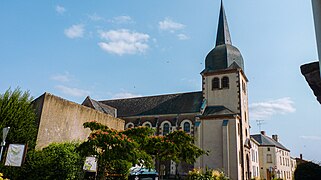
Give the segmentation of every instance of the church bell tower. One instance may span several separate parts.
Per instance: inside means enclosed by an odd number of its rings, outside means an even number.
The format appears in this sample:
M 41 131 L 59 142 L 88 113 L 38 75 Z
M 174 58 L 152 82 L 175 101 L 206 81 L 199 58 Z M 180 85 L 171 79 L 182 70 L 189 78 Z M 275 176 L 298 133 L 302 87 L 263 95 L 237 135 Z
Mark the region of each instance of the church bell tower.
M 214 155 L 210 155 L 214 162 L 211 167 L 216 168 L 221 166 L 225 173 L 230 175 L 234 179 L 248 179 L 250 176 L 250 164 L 249 160 L 250 154 L 250 138 L 248 112 L 248 101 L 247 84 L 248 80 L 244 71 L 244 60 L 239 50 L 232 43 L 223 3 L 221 3 L 215 46 L 207 55 L 205 59 L 205 69 L 201 72 L 202 78 L 202 86 L 203 100 L 205 104 L 205 110 L 201 119 L 203 124 L 201 128 L 203 132 L 201 147 L 211 149 Z M 205 162 L 204 159 L 203 166 L 211 165 L 211 161 Z M 223 160 L 221 161 L 213 159 L 221 156 Z M 214 137 L 210 137 L 210 133 L 216 133 Z M 214 138 L 223 139 L 220 141 L 214 141 Z M 216 145 L 221 143 L 221 147 Z M 214 145 L 209 145 L 210 142 Z
M 202 84 L 203 98 L 206 100 L 207 106 L 220 106 L 222 105 L 234 112 L 240 114 L 243 118 L 243 116 L 247 117 L 247 84 L 248 80 L 244 72 L 244 63 L 243 58 L 240 52 L 232 43 L 227 21 L 223 3 L 221 5 L 215 46 L 207 55 L 205 61 L 205 69 L 201 72 L 202 78 Z

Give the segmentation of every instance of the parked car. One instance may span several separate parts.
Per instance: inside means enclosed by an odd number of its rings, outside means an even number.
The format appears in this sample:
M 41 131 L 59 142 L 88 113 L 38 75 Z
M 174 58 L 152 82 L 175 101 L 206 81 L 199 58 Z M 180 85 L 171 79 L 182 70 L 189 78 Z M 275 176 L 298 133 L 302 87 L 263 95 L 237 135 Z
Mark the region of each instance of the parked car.
M 158 174 L 156 170 L 155 169 L 151 169 L 140 167 L 133 167 L 130 169 L 130 173 L 129 180 L 158 180 Z

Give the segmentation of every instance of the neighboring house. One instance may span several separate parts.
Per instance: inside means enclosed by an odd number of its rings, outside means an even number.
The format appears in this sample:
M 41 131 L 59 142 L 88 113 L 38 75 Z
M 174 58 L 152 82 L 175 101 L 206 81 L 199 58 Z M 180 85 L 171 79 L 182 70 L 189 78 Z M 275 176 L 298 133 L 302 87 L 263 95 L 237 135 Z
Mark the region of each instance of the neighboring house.
M 83 123 L 90 121 L 96 121 L 115 129 L 120 130 L 124 130 L 124 120 L 116 118 L 111 115 L 101 112 L 73 102 L 68 101 L 59 97 L 52 95 L 48 93 L 44 93 L 44 94 L 34 100 L 33 103 L 36 109 L 36 113 L 38 117 L 39 126 L 37 138 L 36 143 L 36 149 L 41 149 L 54 142 L 60 143 L 61 142 L 80 141 L 84 141 L 90 135 L 90 130 L 83 127 Z
M 117 109 L 117 117 L 126 120 L 125 128 L 141 126 L 146 126 L 151 127 L 156 130 L 156 135 L 165 135 L 170 132 L 179 129 L 183 130 L 195 137 L 195 144 L 204 150 L 209 151 L 209 155 L 201 156 L 194 165 L 189 165 L 183 164 L 177 165 L 172 162 L 165 163 L 165 174 L 168 175 L 176 173 L 185 174 L 193 168 L 204 168 L 222 169 L 232 180 L 239 180 L 250 179 L 252 174 L 251 159 L 251 149 L 248 114 L 248 99 L 247 84 L 248 80 L 245 74 L 243 58 L 239 50 L 232 44 L 228 26 L 224 9 L 222 4 L 221 6 L 215 47 L 207 54 L 205 61 L 205 69 L 201 72 L 202 90 L 200 91 L 133 98 L 112 100 L 96 101 L 87 97 L 83 104 L 98 110 L 103 106 L 98 106 L 90 105 L 90 100 Z
M 269 180 L 275 178 L 281 178 L 284 180 L 292 180 L 293 170 L 291 163 L 290 150 L 288 149 L 280 143 L 278 139 L 278 135 L 272 135 L 272 138 L 268 137 L 265 133 L 266 132 L 262 131 L 261 134 L 251 135 L 252 138 L 259 143 L 259 159 L 260 173 L 261 179 L 264 179 Z
M 294 179 L 294 173 L 296 169 L 297 165 L 296 158 L 292 157 L 291 158 L 290 162 L 291 160 L 291 168 L 292 176 Z
M 252 179 L 256 179 L 260 178 L 260 174 L 259 157 L 259 145 L 260 145 L 252 136 L 251 138 L 251 160 L 252 172 L 251 177 Z

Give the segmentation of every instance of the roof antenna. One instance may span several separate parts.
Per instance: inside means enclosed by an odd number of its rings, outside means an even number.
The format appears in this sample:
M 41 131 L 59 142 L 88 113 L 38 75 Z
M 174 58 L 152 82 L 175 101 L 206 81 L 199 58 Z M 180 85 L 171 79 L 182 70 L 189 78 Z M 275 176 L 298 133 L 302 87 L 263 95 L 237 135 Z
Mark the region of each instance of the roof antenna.
M 256 120 L 257 125 L 259 128 L 259 132 L 261 132 L 261 126 L 266 123 L 264 123 L 264 120 Z

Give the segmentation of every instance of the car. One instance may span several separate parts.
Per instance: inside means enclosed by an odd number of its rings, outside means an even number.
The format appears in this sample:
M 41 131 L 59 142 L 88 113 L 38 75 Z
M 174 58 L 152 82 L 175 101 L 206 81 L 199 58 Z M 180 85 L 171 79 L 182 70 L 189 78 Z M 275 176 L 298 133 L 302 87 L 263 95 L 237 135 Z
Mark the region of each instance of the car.
M 129 180 L 158 180 L 158 174 L 156 170 L 154 169 L 150 169 L 142 167 L 133 167 L 130 169 L 130 173 Z

